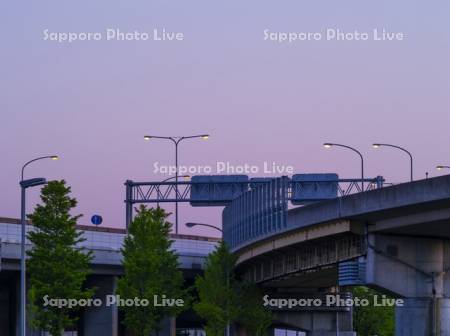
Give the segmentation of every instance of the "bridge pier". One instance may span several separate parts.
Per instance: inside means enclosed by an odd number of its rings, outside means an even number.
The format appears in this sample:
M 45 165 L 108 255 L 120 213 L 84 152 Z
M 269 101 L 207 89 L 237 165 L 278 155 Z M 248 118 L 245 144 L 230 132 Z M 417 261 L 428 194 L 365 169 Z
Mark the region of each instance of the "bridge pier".
M 308 311 L 276 311 L 274 314 L 274 318 L 277 322 L 306 332 L 307 336 L 336 336 L 336 329 L 339 329 L 339 336 L 354 336 L 355 334 L 352 330 L 352 314 L 351 310 L 347 311 L 341 311 L 337 315 L 335 311 L 316 311 L 310 310 Z
M 118 336 L 118 309 L 116 305 L 107 306 L 104 304 L 98 307 L 92 306 L 85 309 L 83 313 L 83 336 L 96 336 L 103 335 Z M 104 301 L 107 294 L 108 295 L 115 294 L 117 278 L 115 276 L 107 275 L 94 275 L 89 278 L 87 283 L 88 287 L 96 287 L 94 298 L 98 298 Z
M 387 235 L 382 234 L 371 234 L 369 238 L 369 247 L 367 257 L 367 284 L 384 288 L 403 297 L 404 305 L 396 307 L 396 336 L 450 336 L 450 241 L 440 239 Z
M 404 300 L 405 302 L 404 307 L 396 307 L 396 336 L 418 336 L 429 335 L 450 336 L 450 299 L 438 298 L 434 300 L 429 298 L 409 298 Z

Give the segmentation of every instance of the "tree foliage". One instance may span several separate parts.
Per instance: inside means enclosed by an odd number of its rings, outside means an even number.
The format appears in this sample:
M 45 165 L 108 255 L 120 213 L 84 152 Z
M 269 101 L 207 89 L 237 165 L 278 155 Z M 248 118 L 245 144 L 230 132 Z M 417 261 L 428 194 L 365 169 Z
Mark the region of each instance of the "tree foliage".
M 367 306 L 360 306 L 354 307 L 353 322 L 354 320 L 354 329 L 358 335 L 365 336 L 393 336 L 395 332 L 395 326 L 394 307 L 386 306 L 375 306 L 371 304 Z M 380 295 L 380 293 L 372 289 L 363 286 L 353 288 L 352 291 L 353 296 L 362 299 L 366 299 L 373 304 L 375 295 Z
M 197 289 L 199 298 L 199 302 L 194 305 L 194 310 L 203 318 L 207 321 L 205 329 L 208 336 L 223 336 L 225 328 L 230 323 L 237 320 L 239 313 L 238 307 L 239 299 L 237 294 L 238 284 L 235 278 L 234 271 L 236 261 L 236 257 L 230 253 L 225 243 L 221 242 L 215 251 L 208 256 L 206 260 L 204 275 L 197 278 L 195 285 Z
M 123 256 L 124 276 L 119 279 L 117 293 L 121 299 L 133 299 L 148 300 L 150 304 L 146 306 L 133 306 L 122 307 L 125 316 L 124 321 L 125 326 L 136 336 L 147 336 L 152 332 L 159 332 L 161 320 L 166 316 L 170 315 L 174 316 L 181 311 L 183 307 L 167 307 L 153 306 L 155 296 L 160 299 L 163 295 L 171 299 L 185 298 L 185 293 L 182 288 L 183 282 L 183 276 L 178 267 L 178 257 L 172 249 L 172 242 L 169 237 L 171 225 L 166 219 L 168 215 L 162 208 L 152 209 L 141 206 L 129 227 L 122 251 Z
M 237 278 L 235 272 L 235 267 L 237 259 L 229 250 L 226 244 L 222 241 L 215 250 L 207 257 L 204 274 L 196 279 L 195 286 L 198 292 L 199 300 L 194 306 L 194 310 L 204 319 L 207 321 L 205 328 L 207 336 L 223 336 L 225 330 L 227 325 L 236 323 L 245 327 L 248 333 L 255 336 L 264 335 L 271 321 L 271 315 L 262 305 L 262 296 L 258 289 L 251 284 L 240 282 Z
M 240 293 L 239 297 L 240 305 L 240 314 L 237 322 L 245 328 L 247 335 L 258 336 L 263 336 L 267 335 L 267 331 L 272 322 L 272 315 L 270 311 L 263 306 L 263 294 L 260 289 L 251 283 L 242 283 L 240 287 Z
M 77 321 L 73 314 L 76 309 L 62 308 L 45 305 L 44 296 L 54 299 L 89 299 L 93 294 L 93 289 L 83 289 L 83 285 L 90 270 L 91 254 L 76 246 L 83 241 L 82 233 L 76 230 L 77 219 L 82 215 L 72 216 L 69 212 L 76 206 L 77 200 L 69 196 L 71 188 L 66 185 L 65 181 L 52 181 L 42 188 L 41 195 L 42 204 L 38 205 L 32 214 L 28 216 L 36 229 L 28 234 L 28 238 L 33 245 L 31 250 L 27 252 L 28 256 L 27 267 L 30 276 L 29 305 L 33 327 L 47 331 L 53 336 L 60 336 L 65 328 L 72 326 Z

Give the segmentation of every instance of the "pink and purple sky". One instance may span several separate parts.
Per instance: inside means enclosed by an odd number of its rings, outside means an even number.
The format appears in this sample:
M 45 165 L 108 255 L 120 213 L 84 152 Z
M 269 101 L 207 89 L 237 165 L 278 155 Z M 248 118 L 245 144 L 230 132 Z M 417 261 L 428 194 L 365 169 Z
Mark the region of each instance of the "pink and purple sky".
M 297 172 L 336 172 L 343 177 L 358 177 L 360 164 L 354 153 L 340 149 L 324 150 L 321 143 L 328 141 L 344 143 L 360 149 L 366 157 L 366 176 L 382 175 L 390 182 L 403 182 L 409 179 L 409 163 L 406 154 L 387 148 L 376 151 L 369 146 L 374 142 L 385 142 L 407 147 L 415 156 L 415 179 L 437 175 L 436 164 L 450 164 L 450 26 L 448 1 L 427 2 L 419 1 L 287 1 L 282 3 L 271 1 L 102 1 L 42 1 L 30 3 L 4 2 L 0 4 L 0 33 L 2 50 L 0 62 L 0 115 L 1 189 L 0 216 L 19 217 L 20 203 L 19 177 L 21 164 L 37 156 L 57 153 L 62 157 L 58 162 L 42 161 L 27 168 L 26 177 L 44 176 L 50 179 L 66 178 L 79 202 L 77 213 L 85 214 L 79 224 L 88 224 L 93 213 L 104 217 L 103 226 L 124 227 L 124 180 L 162 180 L 168 176 L 153 173 L 153 163 L 173 164 L 173 148 L 168 142 L 144 142 L 143 134 L 172 135 L 211 134 L 211 139 L 186 142 L 180 145 L 180 165 L 215 165 L 217 161 L 228 161 L 236 165 L 248 163 L 262 167 L 264 161 L 294 166 Z M 323 32 L 327 29 L 367 32 L 377 29 L 404 33 L 404 41 L 301 41 L 285 43 L 263 40 L 266 28 L 273 32 Z M 109 28 L 131 31 L 151 32 L 157 29 L 184 33 L 184 41 L 78 41 L 66 43 L 44 40 L 44 32 L 104 32 Z M 195 209 L 183 204 L 180 208 L 180 223 L 194 221 L 220 225 L 221 208 Z M 28 213 L 37 200 L 38 190 L 29 191 Z M 197 234 L 216 235 L 213 230 L 195 229 Z M 192 229 L 181 228 L 181 233 L 192 233 Z

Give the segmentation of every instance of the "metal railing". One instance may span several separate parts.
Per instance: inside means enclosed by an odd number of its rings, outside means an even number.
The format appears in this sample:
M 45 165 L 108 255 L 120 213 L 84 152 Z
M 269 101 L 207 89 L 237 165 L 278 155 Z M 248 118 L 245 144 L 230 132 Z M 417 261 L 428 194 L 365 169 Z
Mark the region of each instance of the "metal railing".
M 294 201 L 294 195 L 299 195 L 302 190 L 296 190 L 307 185 L 309 189 L 320 190 L 320 184 L 325 183 L 328 185 L 336 184 L 336 193 L 334 197 L 339 197 L 362 191 L 361 179 L 353 179 L 326 180 L 303 181 L 300 183 L 293 183 L 288 177 L 274 178 L 270 181 L 252 188 L 235 199 L 224 209 L 222 216 L 224 239 L 231 249 L 250 241 L 262 238 L 283 230 L 287 228 L 287 221 L 288 201 Z M 383 177 L 378 177 L 374 179 L 365 179 L 366 185 L 364 191 L 372 190 L 383 186 Z M 320 192 L 318 192 L 318 198 L 313 201 L 321 201 Z M 304 202 L 306 203 L 313 200 L 309 199 Z
M 274 179 L 267 183 L 255 187 L 234 200 L 224 209 L 222 219 L 224 234 L 224 239 L 231 248 L 236 246 L 245 241 L 269 234 L 276 231 L 279 231 L 286 227 L 287 219 L 288 200 L 292 192 L 289 187 L 289 180 L 285 177 Z
M 229 205 L 240 197 L 249 192 L 256 194 L 261 194 L 259 200 L 269 203 L 274 202 L 273 197 L 282 197 L 284 202 L 291 200 L 297 195 L 308 185 L 308 188 L 320 186 L 322 184 L 336 184 L 336 196 L 345 196 L 353 193 L 362 191 L 362 182 L 366 183 L 364 191 L 382 187 L 384 182 L 383 178 L 379 176 L 375 178 L 359 179 L 314 180 L 308 181 L 294 181 L 290 178 L 285 176 L 276 178 L 252 179 L 245 181 L 238 181 L 232 182 L 228 181 L 200 182 L 187 181 L 145 182 L 137 182 L 129 180 L 125 181 L 126 191 L 125 197 L 126 209 L 126 223 L 129 224 L 133 215 L 133 205 L 143 203 L 189 202 L 195 206 L 224 206 Z M 277 196 L 269 194 L 274 191 L 273 186 L 274 183 L 279 185 L 283 190 L 277 191 Z M 322 199 L 319 198 L 308 201 L 317 201 Z M 277 182 L 282 179 L 284 183 Z M 253 196 L 248 196 L 254 201 Z M 275 216 L 279 211 L 275 211 Z M 272 201 L 268 200 L 272 197 Z

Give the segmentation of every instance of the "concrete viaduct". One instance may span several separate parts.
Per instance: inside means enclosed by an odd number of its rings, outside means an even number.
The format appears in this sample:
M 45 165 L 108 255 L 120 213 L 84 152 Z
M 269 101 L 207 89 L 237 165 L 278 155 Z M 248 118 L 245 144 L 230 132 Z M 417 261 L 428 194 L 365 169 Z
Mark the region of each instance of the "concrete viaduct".
M 277 297 L 319 296 L 331 291 L 336 291 L 340 286 L 357 285 L 367 285 L 383 290 L 404 300 L 404 305 L 396 307 L 396 336 L 409 336 L 450 335 L 450 175 L 386 187 L 310 204 L 288 210 L 285 225 L 280 225 L 270 232 L 254 231 L 251 220 L 248 228 L 235 227 L 243 223 L 227 220 L 224 210 L 224 229 L 226 237 L 239 257 L 238 267 L 247 279 L 259 283 L 267 292 Z M 305 331 L 307 335 L 336 335 L 336 325 L 341 329 L 339 335 L 352 335 L 351 316 L 349 309 L 336 313 L 317 308 L 313 309 L 281 310 L 275 314 L 279 322 Z
M 212 183 L 210 176 L 197 183 L 178 183 L 187 191 L 179 192 L 172 183 L 135 183 L 127 180 L 126 218 L 128 223 L 132 216 L 132 206 L 138 202 L 175 201 L 197 202 L 199 206 L 212 205 L 225 206 L 223 213 L 224 239 L 238 256 L 238 271 L 247 279 L 257 283 L 273 298 L 320 298 L 340 291 L 345 296 L 345 286 L 364 285 L 374 287 L 404 300 L 404 305 L 396 307 L 396 336 L 450 336 L 450 175 L 391 186 L 383 186 L 380 176 L 362 192 L 338 194 L 335 177 L 327 177 L 324 188 L 302 176 L 290 179 L 286 177 L 247 181 Z M 0 289 L 0 329 L 4 335 L 15 335 L 17 331 L 17 310 L 20 228 L 16 220 L 0 219 L 1 254 Z M 318 306 L 293 309 L 275 309 L 274 325 L 298 330 L 309 336 L 354 335 L 351 308 L 335 306 L 331 307 Z M 98 295 L 114 292 L 116 276 L 121 275 L 120 248 L 126 230 L 80 227 L 86 234 L 86 247 L 94 252 L 93 276 L 88 281 L 102 289 Z M 174 237 L 174 247 L 180 255 L 180 264 L 188 280 L 201 270 L 205 256 L 213 250 L 218 241 L 205 238 L 179 235 Z M 84 311 L 78 335 L 120 335 L 120 315 L 115 308 Z M 316 202 L 307 201 L 319 190 L 325 189 L 329 199 Z M 177 327 L 185 322 L 188 329 L 201 321 L 181 317 Z M 163 335 L 172 335 L 174 327 L 168 320 Z M 350 189 L 358 185 L 355 181 L 338 180 L 350 184 Z M 293 201 L 303 198 L 306 202 Z

